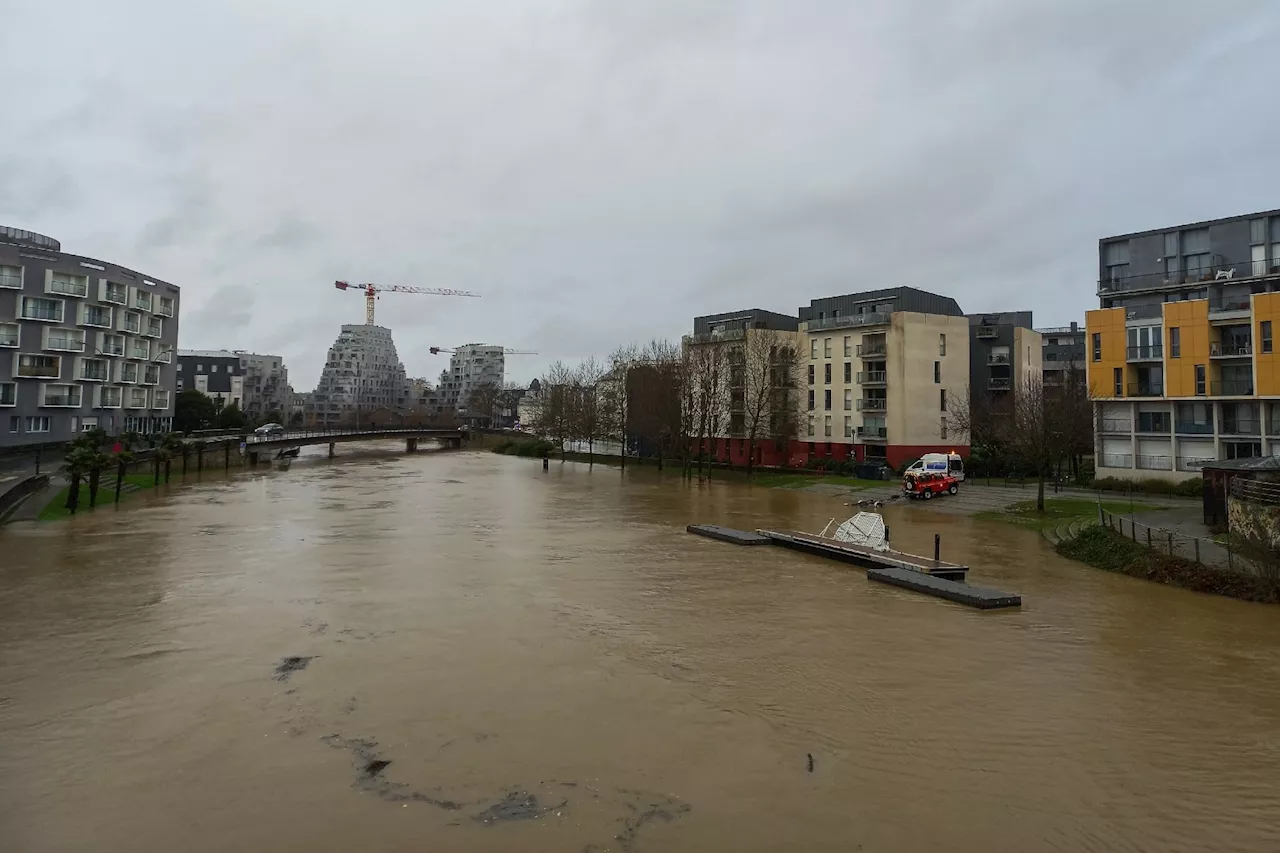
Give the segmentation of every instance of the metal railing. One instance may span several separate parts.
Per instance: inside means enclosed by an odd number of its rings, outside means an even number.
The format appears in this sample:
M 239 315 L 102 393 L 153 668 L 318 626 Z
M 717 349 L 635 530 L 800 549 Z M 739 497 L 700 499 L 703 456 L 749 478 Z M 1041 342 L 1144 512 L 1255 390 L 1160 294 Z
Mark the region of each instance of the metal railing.
M 19 315 L 20 319 L 55 321 L 62 322 L 64 315 L 62 306 L 52 307 L 43 307 L 24 301 Z
M 76 394 L 46 394 L 43 399 L 42 405 L 52 407 L 80 407 L 82 398 L 78 393 Z
M 1209 301 L 1209 313 L 1218 313 L 1240 311 L 1249 311 L 1251 307 L 1251 301 L 1249 296 L 1240 297 L 1225 297 L 1211 298 Z
M 1210 357 L 1228 357 L 1251 356 L 1253 352 L 1252 342 L 1247 342 L 1242 344 L 1214 341 L 1210 341 Z
M 1255 436 L 1261 435 L 1261 419 L 1257 419 L 1245 418 L 1232 421 L 1228 419 L 1223 420 L 1220 432 L 1224 435 L 1232 435 Z
M 123 288 L 119 289 L 115 289 L 108 287 L 102 297 L 103 301 L 121 305 L 127 305 L 127 292 Z
M 1252 379 L 1241 379 L 1239 380 L 1228 380 L 1214 381 L 1210 383 L 1211 396 L 1253 396 L 1254 390 Z
M 860 398 L 857 402 L 857 411 L 886 411 L 887 405 L 887 400 L 883 398 Z
M 296 430 L 290 430 L 272 435 L 246 435 L 244 439 L 248 444 L 309 439 L 314 438 L 337 437 L 371 434 L 378 435 L 406 435 L 411 436 L 436 433 L 449 435 L 465 433 L 464 429 L 453 427 L 429 426 L 419 427 L 406 427 L 400 426 L 382 427 L 362 426 L 358 428 L 352 427 L 315 428 Z
M 1230 484 L 1230 495 L 1234 497 L 1262 503 L 1275 504 L 1280 504 L 1280 483 L 1250 479 L 1242 477 L 1232 477 Z
M 858 356 L 864 358 L 879 356 L 885 356 L 887 353 L 887 345 L 883 343 L 877 344 L 857 344 L 856 351 Z
M 1213 423 L 1198 423 L 1177 421 L 1175 424 L 1175 433 L 1191 435 L 1211 435 L 1214 430 Z
M 1126 320 L 1137 320 L 1158 318 L 1162 317 L 1163 307 L 1163 303 L 1155 303 L 1153 304 L 1125 307 L 1125 314 Z
M 82 298 L 87 296 L 87 284 L 57 280 L 55 279 L 50 283 L 49 292 L 57 294 Z
M 1153 345 L 1147 345 L 1131 346 L 1127 347 L 1127 360 L 1131 361 L 1138 360 L 1160 360 L 1163 356 L 1163 349 L 1161 344 L 1155 344 Z
M 859 371 L 857 374 L 857 383 L 869 385 L 880 384 L 886 384 L 887 380 L 887 371 Z
M 1133 468 L 1133 458 L 1131 454 L 1107 454 L 1105 453 L 1101 455 L 1101 466 L 1111 468 Z
M 61 350 L 65 351 L 82 352 L 85 350 L 85 343 L 83 339 L 79 339 L 62 336 L 58 337 L 50 336 L 47 340 L 45 349 Z
M 1034 330 L 1042 335 L 1084 334 L 1086 328 L 1079 326 L 1074 328 L 1070 326 L 1065 326 L 1061 327 L 1051 327 Z
M 1129 383 L 1127 387 L 1127 396 L 1132 397 L 1157 397 L 1162 396 L 1164 392 L 1162 381 L 1149 381 L 1147 382 Z
M 856 327 L 866 325 L 880 325 L 890 323 L 889 313 L 869 312 L 867 313 L 816 319 L 805 321 L 806 329 L 810 331 Z
M 998 337 L 999 333 L 998 327 L 989 325 L 982 325 L 977 327 L 976 332 L 976 337 L 980 339 L 993 339 Z
M 1140 414 L 1137 424 L 1137 432 L 1151 434 L 1169 434 L 1171 431 L 1171 422 L 1167 414 L 1159 419 L 1149 419 L 1145 425 Z
M 990 377 L 988 384 L 989 390 L 998 391 L 1006 391 L 1012 389 L 1012 379 L 1009 377 Z
M 0 275 L 0 288 L 22 289 L 22 278 L 19 276 L 5 275 Z
M 1108 433 L 1123 433 L 1127 434 L 1132 432 L 1132 421 L 1128 419 L 1103 418 L 1100 422 L 1098 431 Z
M 1145 470 L 1172 470 L 1173 459 L 1169 456 L 1155 455 L 1139 455 L 1135 457 L 1135 468 Z
M 1009 365 L 1011 362 L 1011 356 L 1007 353 L 989 353 L 987 360 L 987 365 Z
M 1101 525 L 1154 551 L 1193 560 L 1199 564 L 1222 565 L 1235 569 L 1239 561 L 1234 561 L 1229 550 L 1211 539 L 1187 536 L 1169 529 L 1156 527 L 1136 521 L 1130 517 L 1104 509 L 1100 505 L 1098 512 Z
M 869 439 L 883 439 L 887 438 L 887 427 L 873 427 L 859 426 L 857 429 L 857 435 L 862 438 Z
M 1108 293 L 1147 289 L 1155 289 L 1192 283 L 1239 280 L 1280 275 L 1280 264 L 1274 261 L 1266 262 L 1240 261 L 1234 262 L 1220 261 L 1209 266 L 1183 271 L 1162 271 L 1101 279 L 1098 283 L 1099 293 Z

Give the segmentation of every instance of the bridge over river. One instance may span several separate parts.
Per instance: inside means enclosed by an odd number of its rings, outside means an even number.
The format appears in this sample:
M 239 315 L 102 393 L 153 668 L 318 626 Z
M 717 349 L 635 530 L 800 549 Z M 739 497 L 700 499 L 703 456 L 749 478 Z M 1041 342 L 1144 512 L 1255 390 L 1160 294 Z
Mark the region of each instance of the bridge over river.
M 421 441 L 437 442 L 451 448 L 459 448 L 466 434 L 460 429 L 429 427 L 416 428 L 406 427 L 374 428 L 354 428 L 293 430 L 271 435 L 250 435 L 244 438 L 245 452 L 251 465 L 256 464 L 265 456 L 277 455 L 282 452 L 305 446 L 328 444 L 330 457 L 334 456 L 336 445 L 340 443 L 361 442 L 376 440 L 403 439 L 408 453 L 416 452 Z

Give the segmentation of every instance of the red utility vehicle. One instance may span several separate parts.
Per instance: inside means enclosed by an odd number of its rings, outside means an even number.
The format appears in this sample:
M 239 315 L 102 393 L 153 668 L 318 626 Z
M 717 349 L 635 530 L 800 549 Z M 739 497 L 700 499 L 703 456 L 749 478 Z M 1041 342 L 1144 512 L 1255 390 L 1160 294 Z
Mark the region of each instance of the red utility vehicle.
M 922 474 L 909 474 L 904 478 L 903 485 L 904 492 L 908 498 L 930 500 L 936 495 L 946 493 L 952 495 L 958 494 L 959 484 L 956 478 L 947 473 L 924 473 Z

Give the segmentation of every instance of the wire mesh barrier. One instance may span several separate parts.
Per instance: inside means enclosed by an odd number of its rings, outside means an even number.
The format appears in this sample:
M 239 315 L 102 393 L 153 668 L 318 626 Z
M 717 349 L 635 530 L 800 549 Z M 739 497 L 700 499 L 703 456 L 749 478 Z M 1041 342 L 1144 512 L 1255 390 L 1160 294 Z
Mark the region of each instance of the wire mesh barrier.
M 1125 515 L 1115 513 L 1099 507 L 1099 520 L 1102 525 L 1151 550 L 1165 555 L 1184 558 L 1200 564 L 1214 566 L 1248 574 L 1256 573 L 1252 563 L 1233 552 L 1229 535 L 1217 540 L 1212 538 L 1190 536 L 1172 529 L 1145 524 Z

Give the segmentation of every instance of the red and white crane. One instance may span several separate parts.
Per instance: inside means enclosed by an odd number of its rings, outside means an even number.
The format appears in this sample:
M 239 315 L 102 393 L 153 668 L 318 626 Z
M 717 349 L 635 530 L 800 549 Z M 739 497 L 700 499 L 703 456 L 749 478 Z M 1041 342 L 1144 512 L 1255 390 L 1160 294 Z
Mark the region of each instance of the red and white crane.
M 433 295 L 472 297 L 480 297 L 480 294 L 458 289 L 426 288 L 394 285 L 390 286 L 378 285 L 371 283 L 352 284 L 345 281 L 335 281 L 335 288 L 346 291 L 351 290 L 363 291 L 366 297 L 366 325 L 375 325 L 375 302 L 380 292 L 397 292 Z
M 466 347 L 453 348 L 433 346 L 429 348 L 430 353 L 434 355 L 441 353 L 456 353 L 459 349 L 463 349 Z M 538 355 L 537 351 L 528 351 L 503 348 L 503 355 Z

